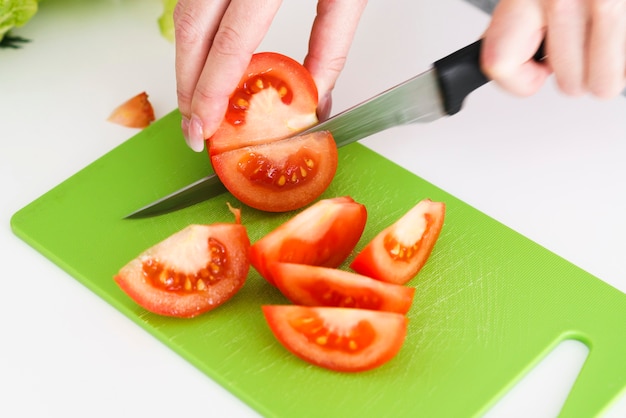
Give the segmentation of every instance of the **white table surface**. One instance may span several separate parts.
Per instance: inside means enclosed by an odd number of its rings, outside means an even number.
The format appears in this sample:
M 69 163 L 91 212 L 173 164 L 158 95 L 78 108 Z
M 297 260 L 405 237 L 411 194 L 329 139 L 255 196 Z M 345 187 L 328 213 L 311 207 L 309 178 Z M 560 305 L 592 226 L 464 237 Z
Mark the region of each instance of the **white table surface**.
M 20 50 L 0 50 L 0 219 L 0 249 L 4 267 L 0 295 L 0 417 L 212 416 L 251 417 L 257 414 L 18 238 L 9 230 L 10 215 L 138 132 L 105 122 L 112 108 L 140 91 L 147 91 L 159 118 L 175 108 L 174 46 L 160 37 L 156 21 L 162 9 L 160 0 L 46 0 L 34 20 L 14 33 L 33 40 Z M 626 227 L 626 98 L 608 101 L 564 98 L 550 81 L 538 95 L 524 99 L 511 97 L 490 84 L 471 95 L 460 114 L 431 124 L 393 129 L 362 141 L 366 145 L 623 291 L 626 291 L 626 264 L 624 258 Z M 371 2 L 365 13 L 344 72 L 336 87 L 334 111 L 339 111 L 428 68 L 431 62 L 477 39 L 487 25 L 489 16 L 460 0 Z M 580 342 L 562 344 L 493 410 L 491 416 L 555 416 L 587 352 Z M 285 2 L 261 49 L 278 51 L 302 60 L 315 5 L 314 0 Z M 626 417 L 626 396 L 622 396 L 605 416 Z

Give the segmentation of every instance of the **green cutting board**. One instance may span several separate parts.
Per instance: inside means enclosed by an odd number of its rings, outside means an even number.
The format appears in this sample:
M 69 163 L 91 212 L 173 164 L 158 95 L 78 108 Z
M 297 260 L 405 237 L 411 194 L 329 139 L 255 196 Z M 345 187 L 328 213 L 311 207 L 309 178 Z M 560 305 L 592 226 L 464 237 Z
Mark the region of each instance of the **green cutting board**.
M 390 363 L 372 371 L 355 374 L 337 373 L 306 364 L 282 348 L 269 331 L 259 306 L 288 302 L 252 269 L 245 286 L 230 302 L 198 318 L 187 320 L 159 317 L 140 308 L 119 289 L 112 278 L 121 266 L 150 246 L 191 223 L 232 222 L 226 202 L 238 204 L 229 193 L 168 215 L 138 220 L 122 220 L 124 215 L 210 172 L 207 156 L 189 151 L 180 135 L 180 115 L 176 110 L 88 166 L 13 215 L 11 225 L 16 234 L 154 336 L 263 415 L 270 417 L 467 417 L 482 414 L 562 340 L 580 339 L 591 351 L 562 411 L 562 417 L 592 417 L 607 407 L 626 386 L 626 295 L 433 185 L 357 143 L 341 149 L 337 176 L 323 197 L 350 195 L 368 208 L 368 223 L 357 250 L 420 200 L 427 197 L 447 203 L 445 226 L 426 266 L 408 285 L 417 287 L 413 307 L 408 314 L 410 326 L 404 347 Z M 270 214 L 243 207 L 242 216 L 252 243 L 287 219 L 290 214 Z

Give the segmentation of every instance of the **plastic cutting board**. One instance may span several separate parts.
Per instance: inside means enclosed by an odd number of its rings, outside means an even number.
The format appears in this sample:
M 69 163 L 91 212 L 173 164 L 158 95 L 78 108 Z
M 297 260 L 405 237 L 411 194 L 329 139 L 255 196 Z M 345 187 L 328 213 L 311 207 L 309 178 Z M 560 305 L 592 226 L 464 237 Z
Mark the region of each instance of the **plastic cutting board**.
M 252 269 L 245 287 L 230 302 L 203 316 L 188 321 L 156 316 L 138 307 L 111 280 L 120 267 L 145 249 L 191 223 L 233 221 L 225 202 L 237 203 L 229 193 L 168 215 L 138 220 L 122 220 L 126 214 L 202 176 L 210 170 L 206 154 L 189 151 L 180 136 L 180 116 L 176 110 L 88 166 L 14 214 L 10 223 L 17 235 L 146 330 L 263 415 L 270 417 L 468 417 L 481 415 L 563 339 L 580 339 L 591 351 L 560 415 L 564 417 L 596 416 L 626 388 L 626 295 L 433 185 L 357 143 L 340 149 L 339 173 L 323 197 L 350 195 L 368 208 L 368 224 L 357 249 L 424 197 L 446 202 L 447 212 L 443 231 L 425 268 L 408 284 L 417 288 L 409 318 L 410 324 L 406 342 L 398 356 L 377 370 L 355 374 L 342 374 L 308 365 L 284 350 L 269 331 L 259 306 L 288 302 Z M 267 214 L 243 206 L 242 215 L 252 243 L 287 219 L 287 214 Z

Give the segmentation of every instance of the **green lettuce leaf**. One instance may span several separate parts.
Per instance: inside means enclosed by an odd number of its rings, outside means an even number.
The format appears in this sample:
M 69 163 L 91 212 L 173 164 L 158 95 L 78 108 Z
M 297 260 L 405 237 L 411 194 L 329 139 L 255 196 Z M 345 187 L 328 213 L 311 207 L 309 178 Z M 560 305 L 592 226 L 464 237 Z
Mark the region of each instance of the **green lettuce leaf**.
M 0 0 L 0 40 L 2 40 L 8 31 L 15 27 L 19 27 L 22 26 L 30 20 L 38 10 L 38 0 Z
M 177 0 L 162 0 L 164 9 L 162 15 L 159 17 L 158 22 L 161 33 L 164 38 L 171 42 L 174 42 L 174 29 L 173 12 L 175 7 L 177 3 Z

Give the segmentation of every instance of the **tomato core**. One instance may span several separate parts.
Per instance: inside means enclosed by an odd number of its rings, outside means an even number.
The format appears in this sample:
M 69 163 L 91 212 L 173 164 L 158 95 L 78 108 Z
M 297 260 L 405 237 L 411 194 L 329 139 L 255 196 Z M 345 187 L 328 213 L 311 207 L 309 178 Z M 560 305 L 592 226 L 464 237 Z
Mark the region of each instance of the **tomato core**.
M 268 73 L 263 73 L 252 77 L 244 82 L 241 87 L 237 88 L 229 100 L 229 111 L 226 112 L 226 118 L 227 122 L 235 126 L 241 125 L 245 123 L 245 117 L 253 96 L 266 89 L 273 88 L 278 96 L 284 104 L 289 105 L 293 99 L 293 92 L 283 80 Z
M 288 189 L 299 185 L 307 181 L 307 179 L 314 177 L 317 171 L 317 166 L 311 153 L 303 151 L 289 157 L 281 166 L 277 166 L 273 160 L 264 155 L 256 153 L 250 153 L 244 156 L 238 163 L 238 169 L 251 181 L 264 186 L 274 187 L 282 189 Z
M 293 329 L 305 336 L 309 342 L 313 343 L 322 348 L 332 351 L 340 351 L 354 353 L 361 351 L 373 343 L 376 337 L 376 332 L 370 323 L 366 321 L 359 321 L 347 334 L 335 332 L 325 326 L 323 319 L 314 315 L 309 316 L 299 317 L 288 321 Z
M 419 240 L 409 246 L 404 245 L 397 240 L 394 234 L 387 234 L 384 239 L 384 247 L 388 254 L 394 261 L 405 262 L 410 262 L 412 258 L 418 251 L 426 234 L 421 236 Z M 432 217 L 427 214 L 424 214 L 426 225 L 425 231 L 430 231 L 430 228 L 433 223 Z
M 206 290 L 207 286 L 213 284 L 221 278 L 221 274 L 226 266 L 228 259 L 225 246 L 218 240 L 214 238 L 208 238 L 208 249 L 210 254 L 210 258 L 205 267 L 192 274 L 180 272 L 165 266 L 155 258 L 149 258 L 142 263 L 142 272 L 145 278 L 156 287 L 171 292 L 189 292 L 202 291 Z

